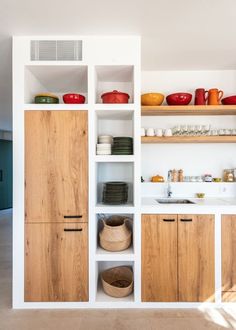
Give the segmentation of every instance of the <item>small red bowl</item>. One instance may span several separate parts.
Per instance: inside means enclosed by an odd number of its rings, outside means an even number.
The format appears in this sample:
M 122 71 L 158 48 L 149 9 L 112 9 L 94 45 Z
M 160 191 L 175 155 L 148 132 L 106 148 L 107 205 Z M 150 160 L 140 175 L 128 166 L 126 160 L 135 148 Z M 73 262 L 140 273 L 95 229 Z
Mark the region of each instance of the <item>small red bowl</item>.
M 128 101 L 130 97 L 127 93 L 116 91 L 118 90 L 113 90 L 112 92 L 108 92 L 101 95 L 102 101 L 104 103 L 128 103 Z
M 232 95 L 234 96 L 230 96 L 222 99 L 221 101 L 223 105 L 236 105 L 236 95 Z
M 64 103 L 69 104 L 84 104 L 85 102 L 85 97 L 83 95 L 74 93 L 63 94 L 63 99 Z
M 175 93 L 167 96 L 166 99 L 168 105 L 187 105 L 191 102 L 192 98 L 192 94 L 188 93 Z

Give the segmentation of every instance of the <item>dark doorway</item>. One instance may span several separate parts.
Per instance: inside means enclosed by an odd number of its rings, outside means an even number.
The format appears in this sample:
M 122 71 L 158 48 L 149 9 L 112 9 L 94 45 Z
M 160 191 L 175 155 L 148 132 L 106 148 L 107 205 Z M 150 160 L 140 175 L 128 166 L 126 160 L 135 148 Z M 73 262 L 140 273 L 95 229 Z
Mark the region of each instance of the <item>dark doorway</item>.
M 5 209 L 7 209 L 12 207 L 12 141 L 4 140 L 0 140 L 0 210 Z

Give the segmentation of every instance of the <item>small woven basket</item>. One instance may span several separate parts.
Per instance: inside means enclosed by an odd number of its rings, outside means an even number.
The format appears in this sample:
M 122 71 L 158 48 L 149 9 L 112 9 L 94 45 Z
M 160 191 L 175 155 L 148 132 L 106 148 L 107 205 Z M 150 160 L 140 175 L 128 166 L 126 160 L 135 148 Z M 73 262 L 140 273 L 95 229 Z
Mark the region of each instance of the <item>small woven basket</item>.
M 108 295 L 116 298 L 120 298 L 125 297 L 129 295 L 133 292 L 133 272 L 131 268 L 132 267 L 123 266 L 120 266 L 112 268 L 106 270 L 101 273 L 101 279 L 104 292 Z

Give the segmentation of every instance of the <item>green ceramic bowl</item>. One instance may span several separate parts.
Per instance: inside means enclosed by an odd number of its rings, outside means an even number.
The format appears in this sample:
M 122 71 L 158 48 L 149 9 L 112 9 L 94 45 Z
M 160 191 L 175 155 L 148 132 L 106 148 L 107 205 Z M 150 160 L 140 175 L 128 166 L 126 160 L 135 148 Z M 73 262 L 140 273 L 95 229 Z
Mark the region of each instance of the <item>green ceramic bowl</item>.
M 35 103 L 38 104 L 57 104 L 59 103 L 59 99 L 55 97 L 47 96 L 35 96 Z

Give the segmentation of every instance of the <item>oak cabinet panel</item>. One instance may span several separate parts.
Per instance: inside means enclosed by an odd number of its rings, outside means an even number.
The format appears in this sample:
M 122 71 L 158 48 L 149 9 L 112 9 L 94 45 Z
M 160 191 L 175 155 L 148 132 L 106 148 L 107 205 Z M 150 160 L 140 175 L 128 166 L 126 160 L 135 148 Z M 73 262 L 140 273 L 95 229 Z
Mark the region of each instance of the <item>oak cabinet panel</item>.
M 177 301 L 177 224 L 177 216 L 173 215 L 142 215 L 142 302 L 173 302 Z
M 214 250 L 214 215 L 178 215 L 178 257 L 179 301 L 182 302 L 193 302 L 214 301 L 215 285 Z
M 146 214 L 142 216 L 142 301 L 153 302 L 193 302 L 214 301 L 215 288 L 214 235 L 214 215 L 168 215 Z
M 26 222 L 48 222 L 77 221 L 86 222 L 88 214 L 88 131 L 87 125 L 88 125 L 87 111 L 25 111 L 25 218 Z
M 88 301 L 88 245 L 87 238 L 88 236 L 86 223 L 60 224 L 48 223 L 30 224 L 25 224 L 25 301 L 30 302 L 57 302 Z
M 236 251 L 236 215 L 223 215 L 221 225 L 222 223 L 222 292 L 222 297 L 223 301 L 235 301 L 236 291 L 236 257 L 235 259 Z

